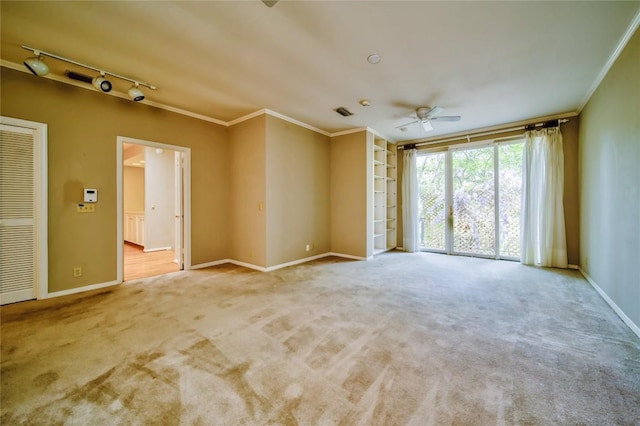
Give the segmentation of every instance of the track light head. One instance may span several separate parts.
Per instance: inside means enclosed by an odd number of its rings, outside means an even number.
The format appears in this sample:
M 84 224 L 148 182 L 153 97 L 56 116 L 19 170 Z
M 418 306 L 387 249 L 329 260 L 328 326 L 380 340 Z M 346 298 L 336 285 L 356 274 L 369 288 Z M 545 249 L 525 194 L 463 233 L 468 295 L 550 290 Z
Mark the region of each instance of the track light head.
M 130 98 L 134 101 L 138 102 L 143 100 L 145 98 L 144 94 L 139 88 L 137 83 L 129 89 L 128 94 Z
M 24 65 L 28 68 L 30 72 L 37 76 L 44 76 L 49 73 L 49 69 L 46 63 L 41 60 L 40 56 L 36 51 L 36 56 L 28 58 L 24 61 Z
M 102 92 L 106 93 L 111 91 L 112 87 L 112 86 L 111 82 L 105 79 L 104 74 L 100 76 L 94 77 L 92 80 L 92 85 L 97 89 Z

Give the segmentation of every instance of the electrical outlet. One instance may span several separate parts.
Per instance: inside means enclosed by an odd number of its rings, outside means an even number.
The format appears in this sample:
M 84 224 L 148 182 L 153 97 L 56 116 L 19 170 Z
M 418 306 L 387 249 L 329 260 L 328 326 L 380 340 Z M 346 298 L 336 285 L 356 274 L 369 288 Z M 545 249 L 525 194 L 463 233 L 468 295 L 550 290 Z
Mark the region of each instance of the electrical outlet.
M 78 277 L 82 276 L 82 268 L 80 267 L 74 267 L 73 271 L 73 275 L 74 277 Z
M 313 250 L 314 247 L 313 244 L 307 244 L 305 249 L 307 250 L 305 251 L 309 251 Z

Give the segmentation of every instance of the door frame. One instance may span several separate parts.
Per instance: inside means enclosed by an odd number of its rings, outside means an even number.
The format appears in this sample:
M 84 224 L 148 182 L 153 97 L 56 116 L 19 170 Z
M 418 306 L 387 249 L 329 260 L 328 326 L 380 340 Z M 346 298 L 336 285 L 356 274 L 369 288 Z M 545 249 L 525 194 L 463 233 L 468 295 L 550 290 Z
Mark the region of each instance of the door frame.
M 5 125 L 30 129 L 34 131 L 35 156 L 34 169 L 34 199 L 35 215 L 34 224 L 36 236 L 34 245 L 36 266 L 34 270 L 36 299 L 43 299 L 48 297 L 48 174 L 48 124 L 3 116 L 0 116 L 0 123 Z
M 123 176 L 124 168 L 123 147 L 124 143 L 130 143 L 152 148 L 157 148 L 174 151 L 181 152 L 184 160 L 183 168 L 184 172 L 182 197 L 183 196 L 183 212 L 184 219 L 182 229 L 182 239 L 183 245 L 182 249 L 184 262 L 184 266 L 183 270 L 191 270 L 191 152 L 191 148 L 122 136 L 117 136 L 116 146 L 117 158 L 117 183 L 116 188 L 117 230 L 116 234 L 117 242 L 117 282 L 121 284 L 124 280 L 124 244 L 123 227 L 124 207 L 123 203 L 124 181 Z
M 184 258 L 183 254 L 184 238 L 183 240 L 184 232 L 184 201 L 183 197 L 184 175 L 184 154 L 180 151 L 174 151 L 174 253 L 175 255 L 174 262 L 179 266 L 180 270 L 184 270 Z

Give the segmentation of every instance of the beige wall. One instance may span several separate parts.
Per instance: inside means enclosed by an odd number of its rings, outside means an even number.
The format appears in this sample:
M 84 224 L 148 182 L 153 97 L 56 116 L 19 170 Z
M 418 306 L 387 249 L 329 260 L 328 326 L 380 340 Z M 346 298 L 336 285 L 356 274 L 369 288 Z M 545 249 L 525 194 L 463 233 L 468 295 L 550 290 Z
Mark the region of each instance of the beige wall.
M 197 264 L 228 258 L 227 242 L 228 216 L 226 205 L 228 198 L 227 132 L 224 127 L 152 107 L 13 70 L 2 67 L 0 79 L 2 90 L 0 99 L 2 115 L 48 124 L 48 155 L 49 293 L 116 280 L 116 136 L 123 136 L 188 147 L 192 149 L 192 263 Z M 99 198 L 94 214 L 77 214 L 74 205 L 82 200 L 83 187 L 98 188 Z M 72 269 L 77 266 L 83 267 L 83 277 L 74 278 Z
M 330 174 L 331 190 L 331 252 L 359 257 L 367 257 L 370 238 L 367 231 L 371 221 L 368 215 L 368 204 L 369 200 L 366 181 L 371 180 L 367 160 L 367 132 L 363 131 L 331 138 L 331 170 Z
M 145 208 L 144 175 L 144 168 L 137 167 L 125 166 L 123 169 L 123 207 L 125 212 L 144 212 Z
M 578 117 L 573 117 L 568 122 L 561 125 L 561 132 L 563 136 L 564 170 L 564 204 L 566 236 L 568 263 L 571 265 L 579 265 L 580 261 L 580 244 L 579 183 L 579 176 L 578 172 L 579 166 L 578 146 L 579 142 L 578 134 L 579 126 L 579 121 Z
M 229 141 L 230 183 L 229 204 L 231 221 L 230 226 L 230 242 L 229 258 L 262 267 L 267 267 L 266 222 L 266 211 L 268 207 L 266 193 L 266 115 L 262 115 L 232 126 L 228 129 Z
M 638 264 L 640 257 L 640 31 L 636 32 L 584 109 L 580 117 L 580 243 L 581 267 L 638 328 L 640 326 L 640 274 Z
M 266 116 L 266 184 L 267 214 L 266 229 L 267 251 L 267 266 L 272 266 L 320 254 L 330 252 L 330 144 L 329 137 L 275 117 Z M 314 246 L 310 251 L 306 251 L 306 244 Z

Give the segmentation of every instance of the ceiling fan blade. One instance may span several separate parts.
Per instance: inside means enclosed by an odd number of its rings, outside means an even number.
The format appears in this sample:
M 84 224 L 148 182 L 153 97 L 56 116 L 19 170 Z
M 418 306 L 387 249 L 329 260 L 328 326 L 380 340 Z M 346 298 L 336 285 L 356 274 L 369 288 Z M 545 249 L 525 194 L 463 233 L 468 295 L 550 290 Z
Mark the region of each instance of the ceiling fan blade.
M 413 121 L 409 123 L 407 123 L 403 125 L 397 126 L 395 127 L 396 129 L 406 127 L 413 124 L 420 122 L 422 120 L 417 120 Z
M 427 114 L 427 118 L 431 119 L 432 118 L 433 118 L 443 111 L 443 108 L 442 108 L 438 106 L 433 106 L 435 107 L 431 108 Z
M 436 117 L 431 117 L 430 120 L 435 121 L 459 121 L 461 118 L 461 116 L 434 116 Z
M 275 5 L 278 1 L 279 0 L 262 0 L 262 1 L 267 7 L 271 7 Z

